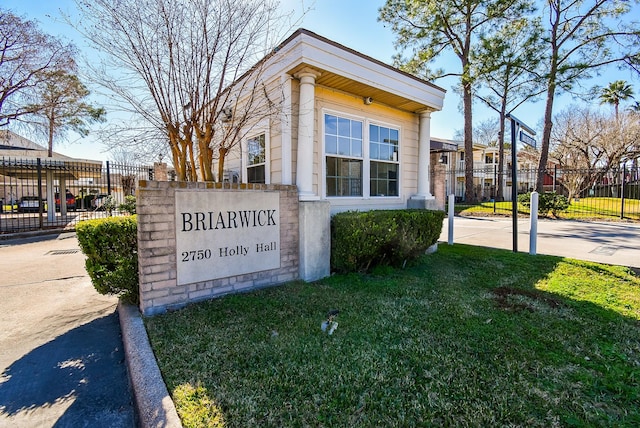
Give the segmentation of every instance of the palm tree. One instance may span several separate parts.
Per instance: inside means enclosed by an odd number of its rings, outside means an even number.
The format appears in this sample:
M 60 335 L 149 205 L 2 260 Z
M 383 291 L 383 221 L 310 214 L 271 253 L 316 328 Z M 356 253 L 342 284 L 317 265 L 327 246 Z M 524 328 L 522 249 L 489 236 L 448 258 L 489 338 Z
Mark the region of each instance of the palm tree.
M 636 113 L 640 113 L 640 102 L 636 101 L 635 103 L 628 107 L 628 111 L 631 112 Z
M 621 102 L 633 97 L 633 91 L 632 86 L 623 80 L 616 80 L 618 81 L 611 82 L 607 88 L 602 88 L 600 96 L 601 104 L 609 104 L 614 106 L 616 119 L 618 119 L 620 101 Z

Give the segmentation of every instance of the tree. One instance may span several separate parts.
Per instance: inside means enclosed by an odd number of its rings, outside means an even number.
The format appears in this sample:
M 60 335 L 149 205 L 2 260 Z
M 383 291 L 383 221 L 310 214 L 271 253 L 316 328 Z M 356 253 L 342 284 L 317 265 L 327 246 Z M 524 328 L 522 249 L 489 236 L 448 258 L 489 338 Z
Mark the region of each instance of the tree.
M 199 169 L 202 181 L 214 181 L 213 162 L 217 156 L 219 165 L 218 180 L 222 180 L 224 160 L 230 149 L 241 141 L 250 123 L 272 115 L 278 107 L 272 99 L 264 100 L 265 84 L 260 78 L 264 62 L 257 60 L 273 51 L 282 20 L 274 0 L 218 0 L 189 0 L 178 2 L 171 0 L 77 0 L 83 19 L 79 27 L 96 48 L 109 55 L 95 74 L 101 84 L 129 106 L 129 111 L 138 115 L 163 134 L 169 148 L 178 180 L 197 181 Z M 251 78 L 241 78 L 250 69 Z M 146 139 L 144 132 L 139 138 Z
M 75 51 L 73 45 L 66 45 L 56 38 L 41 32 L 34 21 L 26 21 L 7 10 L 0 9 L 0 126 L 6 126 L 12 121 L 34 112 L 33 96 L 35 88 L 45 80 L 48 72 L 66 69 L 72 61 Z
M 636 142 L 640 139 L 640 123 L 634 118 L 632 113 L 623 113 L 618 117 L 600 113 L 588 107 L 576 106 L 571 106 L 555 116 L 551 142 L 551 156 L 563 170 L 563 183 L 568 190 L 570 199 L 584 190 L 592 186 L 608 173 L 618 171 L 621 165 L 636 158 L 638 154 Z M 618 178 L 618 173 L 613 175 Z
M 37 103 L 31 106 L 32 114 L 34 118 L 32 123 L 45 131 L 48 139 L 48 156 L 52 157 L 54 140 L 63 138 L 70 129 L 85 137 L 89 133 L 88 124 L 95 122 L 104 122 L 106 113 L 104 109 L 92 106 L 85 101 L 91 92 L 80 81 L 76 75 L 61 70 L 59 71 L 51 71 L 43 73 L 43 80 L 36 89 L 37 95 Z
M 413 47 L 413 56 L 407 60 L 397 56 L 396 62 L 406 71 L 428 77 L 459 76 L 463 102 L 465 166 L 465 201 L 474 202 L 478 199 L 474 192 L 473 177 L 472 104 L 473 100 L 473 88 L 477 78 L 473 60 L 473 51 L 478 47 L 480 35 L 491 32 L 501 19 L 510 19 L 530 12 L 530 4 L 525 0 L 493 0 L 489 1 L 471 0 L 429 0 L 420 2 L 408 0 L 388 0 L 380 10 L 380 19 L 391 24 L 393 31 L 397 33 L 397 46 L 403 49 Z M 446 51 L 453 52 L 460 62 L 459 71 L 445 74 L 442 70 L 434 72 L 429 69 L 429 63 Z
M 498 119 L 494 118 L 490 118 L 475 124 L 472 129 L 473 140 L 475 144 L 496 147 L 498 142 L 499 122 Z M 454 140 L 463 140 L 464 136 L 464 129 L 458 129 L 454 134 Z
M 633 90 L 631 85 L 622 80 L 618 80 L 610 83 L 607 88 L 602 88 L 600 96 L 601 104 L 609 104 L 614 106 L 615 116 L 619 118 L 619 105 L 621 101 L 625 101 L 630 98 L 633 98 Z
M 583 79 L 590 77 L 591 73 L 602 67 L 613 64 L 629 64 L 637 54 L 632 49 L 637 48 L 640 31 L 632 25 L 626 25 L 622 19 L 630 10 L 630 3 L 622 0 L 596 0 L 588 2 L 581 0 L 546 0 L 546 20 L 548 24 L 544 38 L 547 45 L 547 56 L 546 73 L 540 76 L 546 80 L 546 98 L 537 182 L 536 187 L 540 193 L 543 189 L 543 182 L 548 159 L 553 122 L 553 107 L 556 94 L 562 90 L 570 90 Z M 609 27 L 608 23 L 616 23 L 615 27 Z
M 505 144 L 506 115 L 513 112 L 519 106 L 543 92 L 540 84 L 540 80 L 536 78 L 534 71 L 539 67 L 543 50 L 542 45 L 540 20 L 531 20 L 526 17 L 521 17 L 506 22 L 495 32 L 481 39 L 481 46 L 475 54 L 474 62 L 479 63 L 479 82 L 486 91 L 476 91 L 474 95 L 490 108 L 498 113 L 499 120 L 497 134 L 497 144 L 499 148 L 498 161 L 498 180 L 496 194 L 497 200 L 504 200 Z

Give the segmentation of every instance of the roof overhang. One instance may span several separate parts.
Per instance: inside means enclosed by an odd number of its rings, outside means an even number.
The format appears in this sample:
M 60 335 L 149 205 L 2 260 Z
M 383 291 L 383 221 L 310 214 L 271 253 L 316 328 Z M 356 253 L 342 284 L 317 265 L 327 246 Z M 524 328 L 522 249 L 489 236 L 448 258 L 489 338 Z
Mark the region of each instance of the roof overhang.
M 102 161 L 85 160 L 66 158 L 42 158 L 26 157 L 14 158 L 2 157 L 0 160 L 0 171 L 3 175 L 13 177 L 20 179 L 34 179 L 38 172 L 38 168 L 43 174 L 51 170 L 55 179 L 76 180 L 83 178 L 92 178 L 99 179 L 102 174 Z
M 361 97 L 371 97 L 375 103 L 379 103 L 405 111 L 416 113 L 438 111 L 442 109 L 446 91 L 438 86 L 412 75 L 304 29 L 300 29 L 291 35 L 268 60 L 274 66 L 292 76 L 306 68 L 310 68 L 319 73 L 316 84 Z

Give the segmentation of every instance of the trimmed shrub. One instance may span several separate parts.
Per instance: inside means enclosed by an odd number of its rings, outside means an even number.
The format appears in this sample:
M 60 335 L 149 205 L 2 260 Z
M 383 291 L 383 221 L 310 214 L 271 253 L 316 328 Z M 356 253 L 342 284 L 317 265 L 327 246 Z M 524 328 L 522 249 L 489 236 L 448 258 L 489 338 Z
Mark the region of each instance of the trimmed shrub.
M 125 197 L 125 202 L 119 205 L 119 210 L 120 210 L 130 215 L 136 214 L 136 197 L 132 195 L 129 195 Z
M 544 193 L 540 193 L 538 197 L 538 214 L 542 216 L 547 216 L 550 211 L 556 218 L 560 212 L 568 211 L 567 210 L 570 204 L 567 198 L 563 195 L 558 194 L 555 192 L 546 192 Z M 525 207 L 530 208 L 531 193 L 529 193 L 518 195 L 518 202 Z
M 80 247 L 87 258 L 85 266 L 95 288 L 101 294 L 111 294 L 118 295 L 123 302 L 137 304 L 139 300 L 137 243 L 137 217 L 132 215 L 127 217 L 111 217 L 80 222 L 76 227 L 77 235 Z
M 441 233 L 443 221 L 445 215 L 444 211 L 414 210 L 376 210 L 378 211 L 358 212 L 353 211 L 335 214 L 331 221 L 331 267 L 333 271 L 343 273 L 348 272 L 369 271 L 375 267 L 385 265 L 396 267 L 404 266 L 408 262 L 412 261 L 423 255 L 429 247 L 436 243 Z

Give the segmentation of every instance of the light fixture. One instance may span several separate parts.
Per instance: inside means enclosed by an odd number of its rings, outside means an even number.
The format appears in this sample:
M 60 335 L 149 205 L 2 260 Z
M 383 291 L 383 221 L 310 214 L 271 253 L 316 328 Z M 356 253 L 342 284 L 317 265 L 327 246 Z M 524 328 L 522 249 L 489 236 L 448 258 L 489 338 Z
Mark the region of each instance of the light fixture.
M 373 98 L 371 97 L 364 97 L 363 100 L 365 105 L 371 105 L 373 102 Z

